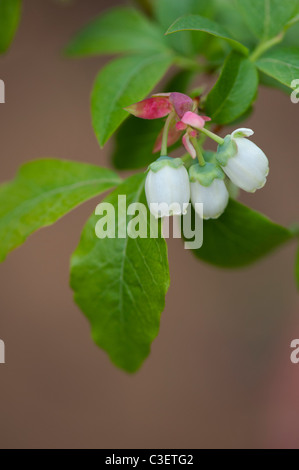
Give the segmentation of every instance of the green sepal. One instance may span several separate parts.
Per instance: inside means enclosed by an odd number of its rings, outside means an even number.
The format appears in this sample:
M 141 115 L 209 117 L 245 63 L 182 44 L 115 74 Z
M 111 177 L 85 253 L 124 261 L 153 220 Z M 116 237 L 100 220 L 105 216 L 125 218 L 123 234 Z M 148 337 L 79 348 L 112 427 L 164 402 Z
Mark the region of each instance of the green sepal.
M 209 150 L 205 150 L 204 152 L 203 150 L 203 155 L 206 162 L 217 164 L 217 153 L 213 151 Z
M 224 144 L 219 144 L 217 150 L 217 156 L 216 156 L 218 163 L 222 166 L 226 166 L 229 158 L 234 157 L 237 153 L 237 145 L 231 135 L 227 135 L 224 140 Z
M 189 170 L 189 174 L 190 182 L 199 182 L 203 186 L 207 187 L 211 185 L 215 179 L 219 179 L 223 180 L 226 176 L 219 166 L 213 163 L 206 162 L 204 166 L 199 165 L 198 163 L 191 166 Z
M 163 167 L 168 166 L 175 169 L 179 168 L 183 166 L 183 162 L 181 158 L 174 158 L 166 156 L 161 156 L 154 162 L 150 164 L 147 171 L 151 170 L 155 173 L 162 169 Z

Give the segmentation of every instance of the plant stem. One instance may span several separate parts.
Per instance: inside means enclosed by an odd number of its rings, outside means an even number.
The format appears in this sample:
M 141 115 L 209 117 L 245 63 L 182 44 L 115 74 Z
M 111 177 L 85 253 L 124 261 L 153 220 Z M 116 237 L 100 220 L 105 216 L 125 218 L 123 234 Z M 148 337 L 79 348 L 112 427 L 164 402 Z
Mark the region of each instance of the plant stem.
M 287 31 L 288 29 L 299 21 L 299 14 L 298 14 L 290 20 L 285 27 L 284 30 Z
M 251 62 L 256 62 L 260 56 L 261 56 L 268 50 L 277 44 L 281 42 L 284 37 L 285 32 L 281 32 L 281 33 L 267 41 L 260 43 L 252 53 L 250 57 Z
M 224 139 L 217 135 L 205 128 L 201 128 L 200 131 L 213 140 L 217 142 L 217 143 L 222 145 L 224 143 Z
M 200 144 L 202 148 L 203 146 L 203 145 L 205 142 L 207 138 L 207 137 L 206 135 L 202 133 L 201 135 L 200 133 L 199 142 L 199 146 Z
M 204 166 L 206 162 L 205 161 L 202 152 L 201 148 L 197 139 L 197 138 L 194 137 L 190 139 L 192 144 L 194 147 L 196 151 L 198 162 L 200 166 Z
M 167 118 L 165 123 L 163 131 L 161 147 L 161 151 L 160 155 L 163 156 L 167 156 L 167 151 L 168 147 L 167 145 L 169 129 L 171 122 L 173 118 L 173 113 L 170 113 Z

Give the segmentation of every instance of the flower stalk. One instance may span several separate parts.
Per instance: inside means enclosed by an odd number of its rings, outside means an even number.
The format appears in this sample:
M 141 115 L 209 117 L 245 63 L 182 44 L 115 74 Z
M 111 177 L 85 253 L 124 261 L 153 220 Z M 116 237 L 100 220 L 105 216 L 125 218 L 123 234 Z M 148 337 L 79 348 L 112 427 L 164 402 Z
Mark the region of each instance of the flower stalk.
M 165 123 L 163 131 L 161 147 L 161 151 L 160 155 L 162 156 L 166 156 L 167 155 L 168 147 L 167 142 L 168 144 L 168 135 L 171 122 L 174 116 L 173 117 L 173 113 L 170 113 L 167 118 Z
M 283 30 L 281 33 L 267 41 L 261 42 L 252 53 L 249 59 L 253 62 L 256 62 L 265 52 L 281 42 L 283 40 L 285 33 Z
M 200 166 L 204 166 L 206 162 L 205 161 L 201 148 L 198 141 L 196 137 L 194 137 L 190 139 L 192 144 L 196 151 L 198 162 Z
M 222 145 L 224 143 L 224 139 L 217 135 L 211 131 L 203 127 L 203 128 L 199 130 L 206 135 L 208 137 L 215 141 L 219 144 Z

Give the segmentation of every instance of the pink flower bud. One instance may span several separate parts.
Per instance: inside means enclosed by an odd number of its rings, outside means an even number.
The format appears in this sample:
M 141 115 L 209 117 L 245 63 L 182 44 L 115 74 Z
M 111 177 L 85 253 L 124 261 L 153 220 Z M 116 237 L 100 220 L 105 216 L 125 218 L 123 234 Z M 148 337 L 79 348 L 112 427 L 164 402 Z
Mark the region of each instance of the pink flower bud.
M 184 94 L 176 92 L 174 92 L 170 94 L 170 101 L 172 104 L 178 117 L 181 119 L 183 116 L 187 111 L 191 111 L 193 108 L 193 100 L 188 96 Z
M 131 105 L 125 108 L 124 109 L 137 117 L 145 119 L 155 119 L 164 117 L 168 115 L 172 111 L 173 107 L 168 97 L 169 96 L 154 96 L 156 97 L 149 98 L 139 102 Z
M 205 126 L 205 122 L 211 120 L 211 119 L 205 116 L 200 116 L 194 112 L 188 111 L 183 116 L 181 120 L 183 123 L 194 128 L 199 130 L 203 128 Z

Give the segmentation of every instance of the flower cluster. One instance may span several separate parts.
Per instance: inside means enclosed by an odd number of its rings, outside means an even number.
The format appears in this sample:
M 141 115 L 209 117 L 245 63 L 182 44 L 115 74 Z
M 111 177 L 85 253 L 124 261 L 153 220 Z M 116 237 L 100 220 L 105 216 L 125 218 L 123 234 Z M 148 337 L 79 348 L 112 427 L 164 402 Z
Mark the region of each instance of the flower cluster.
M 198 108 L 199 100 L 180 93 L 166 93 L 157 95 L 130 106 L 126 110 L 138 117 L 145 119 L 155 119 L 168 116 L 163 129 L 158 137 L 154 147 L 154 152 L 161 150 L 161 156 L 149 166 L 145 187 L 147 200 L 151 213 L 156 217 L 185 214 L 191 197 L 191 201 L 196 211 L 198 202 L 202 204 L 203 210 L 197 212 L 205 219 L 216 219 L 224 212 L 229 200 L 229 192 L 228 187 L 230 183 L 248 192 L 254 192 L 264 186 L 269 172 L 269 164 L 266 156 L 260 148 L 247 138 L 253 135 L 253 130 L 242 128 L 237 130 L 223 139 L 209 130 L 205 126 L 209 118 L 198 114 Z M 188 155 L 181 158 L 172 158 L 167 156 L 167 148 L 181 138 Z M 204 152 L 199 137 L 201 133 L 213 139 L 219 144 L 216 152 Z

